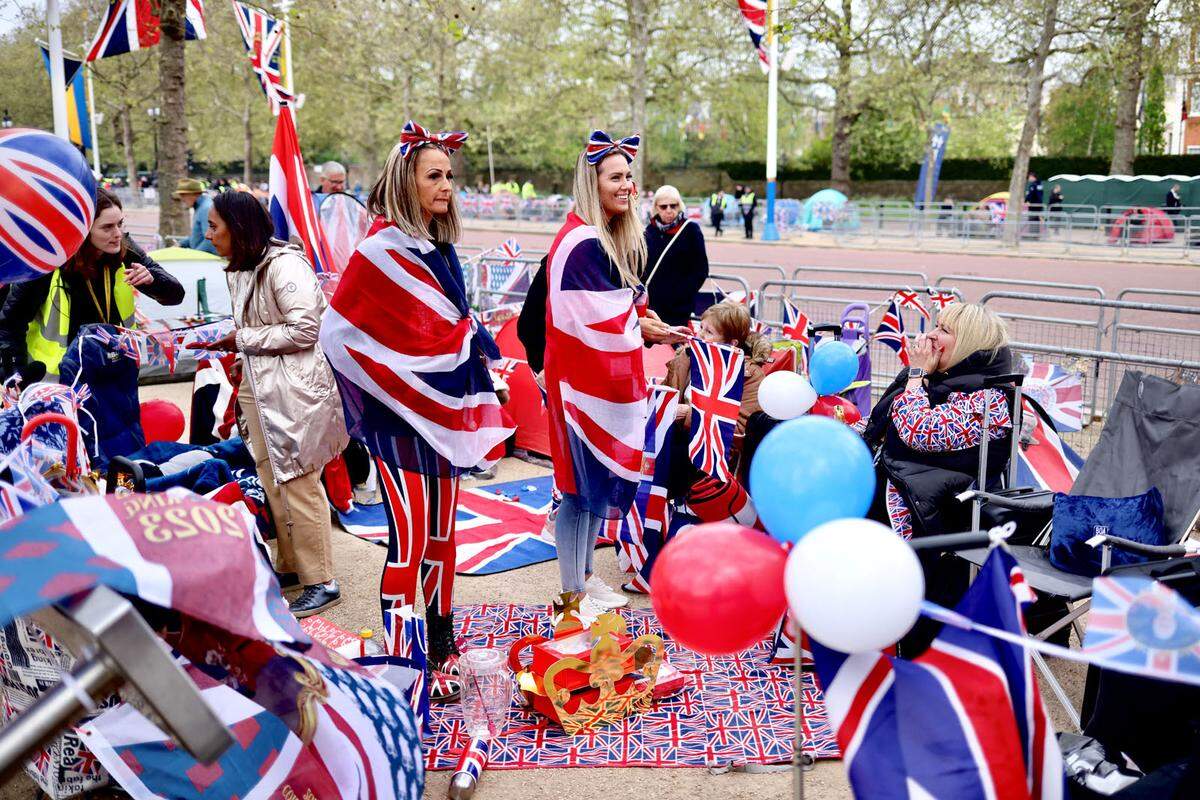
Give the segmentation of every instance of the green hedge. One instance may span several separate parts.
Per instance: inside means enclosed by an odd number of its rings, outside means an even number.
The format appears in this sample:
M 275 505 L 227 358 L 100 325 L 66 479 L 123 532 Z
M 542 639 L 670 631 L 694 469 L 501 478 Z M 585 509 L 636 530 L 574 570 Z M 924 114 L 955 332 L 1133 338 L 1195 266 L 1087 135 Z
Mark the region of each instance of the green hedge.
M 941 180 L 1006 180 L 1011 176 L 1012 158 L 944 159 L 940 176 Z M 1059 174 L 1108 174 L 1109 159 L 1104 157 L 1039 156 L 1031 158 L 1030 169 L 1043 179 Z M 1200 175 L 1200 155 L 1176 156 L 1139 156 L 1134 159 L 1134 174 L 1165 175 L 1169 174 Z M 919 163 L 882 165 L 851 163 L 851 177 L 855 180 L 917 180 L 920 167 Z M 766 171 L 764 161 L 737 161 L 717 164 L 734 180 L 761 180 Z M 829 178 L 829 168 L 792 168 L 782 164 L 778 171 L 779 180 L 824 180 Z

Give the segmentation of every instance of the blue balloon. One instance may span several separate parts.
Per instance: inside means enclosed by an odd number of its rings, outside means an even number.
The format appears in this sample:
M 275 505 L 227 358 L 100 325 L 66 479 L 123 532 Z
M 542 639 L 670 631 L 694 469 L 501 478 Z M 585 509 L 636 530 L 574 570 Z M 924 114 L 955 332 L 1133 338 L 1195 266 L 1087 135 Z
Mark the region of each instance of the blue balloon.
M 861 438 L 849 426 L 827 417 L 804 416 L 778 425 L 763 440 L 755 452 L 750 469 L 750 491 L 758 514 L 770 535 L 783 542 L 796 542 L 817 526 L 835 519 L 864 516 L 869 509 L 874 495 L 876 479 L 871 453 Z
M 846 389 L 856 379 L 859 368 L 859 357 L 849 345 L 840 341 L 830 341 L 816 348 L 811 358 L 809 367 L 811 384 L 819 396 L 833 395 Z

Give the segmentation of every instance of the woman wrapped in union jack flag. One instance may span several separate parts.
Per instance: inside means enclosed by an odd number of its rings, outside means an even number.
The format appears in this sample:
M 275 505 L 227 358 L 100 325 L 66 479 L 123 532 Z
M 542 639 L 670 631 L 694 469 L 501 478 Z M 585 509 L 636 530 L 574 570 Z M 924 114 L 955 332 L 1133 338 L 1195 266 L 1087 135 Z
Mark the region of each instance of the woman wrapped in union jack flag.
M 968 530 L 970 525 L 970 505 L 957 501 L 956 496 L 975 482 L 978 470 L 984 407 L 988 407 L 988 490 L 996 490 L 1009 461 L 1012 430 L 1009 397 L 999 388 L 985 388 L 985 379 L 1013 372 L 1005 322 L 992 311 L 981 305 L 956 303 L 948 305 L 939 315 L 935 330 L 916 338 L 910 352 L 911 366 L 903 369 L 873 409 L 863 435 L 869 445 L 878 450 L 879 492 L 870 514 L 905 538 Z M 933 557 L 925 564 L 928 599 L 953 607 L 967 584 L 966 561 Z
M 639 479 L 649 396 L 643 365 L 643 342 L 681 342 L 686 337 L 649 310 L 640 277 L 646 263 L 646 246 L 636 206 L 637 192 L 630 168 L 641 139 L 636 135 L 616 140 L 597 129 L 577 159 L 573 190 L 575 205 L 551 246 L 547 263 L 547 337 L 544 369 L 555 483 L 564 496 L 554 524 L 563 594 L 555 603 L 558 614 L 571 609 L 585 622 L 612 608 L 623 606 L 628 600 L 592 573 L 592 554 L 604 520 L 622 518 L 632 504 Z
M 415 603 L 418 591 L 424 593 L 429 644 L 430 692 L 432 702 L 449 702 L 461 692 L 452 611 L 452 594 L 456 562 L 455 517 L 460 475 L 481 463 L 514 430 L 504 422 L 487 364 L 500 360 L 499 350 L 485 328 L 471 315 L 456 249 L 461 227 L 451 156 L 468 136 L 463 132 L 432 133 L 409 120 L 370 193 L 367 208 L 377 219 L 350 259 L 322 322 L 321 342 L 336 375 L 351 435 L 365 444 L 375 460 L 389 526 L 388 552 L 379 590 L 385 631 L 395 628 L 393 611 Z

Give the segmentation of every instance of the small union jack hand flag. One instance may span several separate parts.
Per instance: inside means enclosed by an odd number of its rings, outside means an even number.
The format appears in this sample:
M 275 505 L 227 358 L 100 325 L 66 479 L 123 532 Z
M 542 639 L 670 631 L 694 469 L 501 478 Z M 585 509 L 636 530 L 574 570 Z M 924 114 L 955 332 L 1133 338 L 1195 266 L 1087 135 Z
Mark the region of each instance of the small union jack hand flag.
M 689 343 L 691 359 L 691 382 L 689 395 L 692 408 L 691 432 L 692 436 L 688 449 L 693 464 L 702 471 L 724 482 L 731 482 L 734 478 L 728 466 L 728 456 L 739 412 L 744 382 L 744 354 L 738 348 L 692 339 Z
M 874 337 L 875 340 L 880 342 L 897 352 L 900 362 L 905 366 L 909 365 L 908 343 L 903 328 L 903 322 L 894 297 L 889 303 Z

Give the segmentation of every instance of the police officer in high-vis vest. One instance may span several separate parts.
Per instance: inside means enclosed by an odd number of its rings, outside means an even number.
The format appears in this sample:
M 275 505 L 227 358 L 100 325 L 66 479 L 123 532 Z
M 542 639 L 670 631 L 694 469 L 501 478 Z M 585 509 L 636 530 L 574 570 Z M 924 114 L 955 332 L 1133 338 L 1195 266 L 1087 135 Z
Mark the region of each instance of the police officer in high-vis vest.
M 124 327 L 134 327 L 135 290 L 144 293 L 162 305 L 179 305 L 185 296 L 179 281 L 146 255 L 123 231 L 124 219 L 123 210 L 117 196 L 100 187 L 97 192 L 94 222 L 82 246 L 62 267 L 40 278 L 11 286 L 0 313 L 0 380 L 12 374 L 17 367 L 36 361 L 45 364 L 50 380 L 57 377 L 59 363 L 81 326 L 91 323 L 107 323 Z

